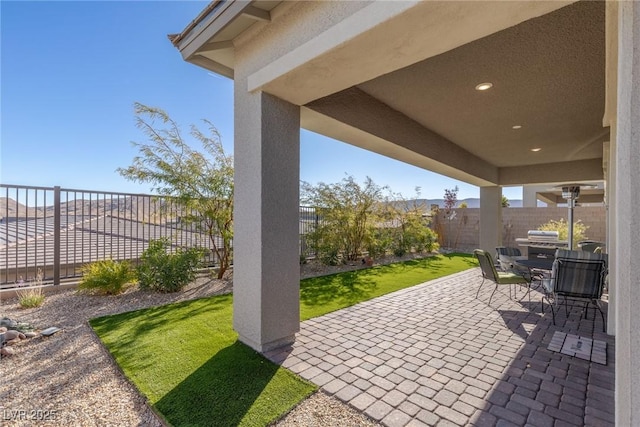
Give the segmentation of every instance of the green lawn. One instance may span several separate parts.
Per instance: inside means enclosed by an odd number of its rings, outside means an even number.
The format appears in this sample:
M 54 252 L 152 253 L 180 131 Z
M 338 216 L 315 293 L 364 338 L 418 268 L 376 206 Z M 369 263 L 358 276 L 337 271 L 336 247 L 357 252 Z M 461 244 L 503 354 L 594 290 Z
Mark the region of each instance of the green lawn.
M 154 409 L 170 423 L 177 426 L 226 426 L 231 425 L 264 426 L 277 419 L 316 390 L 315 386 L 267 360 L 237 340 L 237 335 L 232 328 L 232 295 L 224 295 L 179 303 L 94 319 L 89 322 L 125 374 L 149 400 Z M 476 266 L 476 260 L 471 255 L 454 255 L 442 256 L 305 280 L 301 281 L 301 315 L 303 319 L 314 317 L 388 293 Z
M 237 340 L 237 335 L 232 328 L 232 295 L 225 295 L 179 303 L 94 319 L 89 322 L 125 374 L 149 400 L 152 406 L 170 423 L 176 426 L 264 426 L 277 419 L 316 390 L 316 386 L 303 380 L 287 370 L 272 363 Z
M 343 273 L 301 280 L 301 320 L 309 319 L 383 295 L 471 268 L 478 266 L 477 259 L 473 255 L 463 254 L 450 254 L 386 265 Z

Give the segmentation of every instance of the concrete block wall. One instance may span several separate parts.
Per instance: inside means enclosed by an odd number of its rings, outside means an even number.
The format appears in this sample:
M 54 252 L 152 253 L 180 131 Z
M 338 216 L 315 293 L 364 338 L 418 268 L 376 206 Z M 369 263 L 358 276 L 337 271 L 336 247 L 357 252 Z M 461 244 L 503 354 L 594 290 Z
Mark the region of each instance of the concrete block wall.
M 433 227 L 440 236 L 440 243 L 443 248 L 451 246 L 458 250 L 469 252 L 478 247 L 479 243 L 479 208 L 457 208 L 455 218 L 449 221 L 445 219 L 444 210 L 440 210 L 434 218 Z M 549 207 L 541 208 L 503 208 L 502 216 L 503 228 L 503 246 L 517 246 L 515 238 L 527 238 L 527 232 L 551 220 L 567 219 L 568 213 L 567 207 Z M 587 207 L 576 207 L 574 211 L 574 221 L 580 220 L 588 227 L 585 234 L 587 239 L 604 242 L 606 241 L 606 210 L 604 206 L 591 206 Z

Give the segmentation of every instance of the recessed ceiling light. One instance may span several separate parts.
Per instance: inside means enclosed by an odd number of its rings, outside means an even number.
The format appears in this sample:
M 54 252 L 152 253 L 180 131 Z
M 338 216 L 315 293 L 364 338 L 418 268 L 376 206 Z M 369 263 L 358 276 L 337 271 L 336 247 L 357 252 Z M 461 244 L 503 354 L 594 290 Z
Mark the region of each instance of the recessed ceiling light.
M 541 151 L 541 148 L 532 148 L 531 151 L 533 152 L 537 152 Z
M 513 128 L 511 129 L 517 130 L 522 128 L 522 126 L 520 125 L 515 125 L 511 127 Z
M 493 84 L 489 82 L 484 82 L 486 83 L 481 83 L 476 86 L 475 89 L 479 91 L 484 91 L 489 89 L 492 88 Z

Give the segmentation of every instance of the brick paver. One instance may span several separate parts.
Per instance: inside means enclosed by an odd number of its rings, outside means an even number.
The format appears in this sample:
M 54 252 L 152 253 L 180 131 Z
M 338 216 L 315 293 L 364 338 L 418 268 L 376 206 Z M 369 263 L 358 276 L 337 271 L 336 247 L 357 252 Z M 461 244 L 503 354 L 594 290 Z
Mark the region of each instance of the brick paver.
M 507 288 L 500 288 L 493 297 L 491 307 L 486 304 L 491 287 L 486 284 L 478 300 L 474 296 L 481 282 L 479 269 L 473 269 L 375 299 L 304 322 L 293 346 L 267 353 L 267 357 L 320 386 L 326 392 L 335 396 L 383 425 L 392 426 L 449 425 L 582 425 L 609 425 L 614 423 L 614 398 L 615 340 L 602 333 L 600 316 L 595 321 L 582 319 L 579 307 L 572 310 L 567 318 L 562 307 L 556 314 L 557 325 L 552 325 L 550 313 L 540 314 L 540 295 L 532 290 L 531 301 L 509 300 Z M 597 364 L 551 351 L 547 347 L 555 331 L 561 331 L 607 342 L 608 365 Z

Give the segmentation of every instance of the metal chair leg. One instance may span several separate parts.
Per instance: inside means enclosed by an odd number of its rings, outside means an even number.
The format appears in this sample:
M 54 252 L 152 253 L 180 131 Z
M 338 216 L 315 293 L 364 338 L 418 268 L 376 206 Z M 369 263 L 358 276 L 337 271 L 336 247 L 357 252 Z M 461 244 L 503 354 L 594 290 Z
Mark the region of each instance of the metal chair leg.
M 520 287 L 521 286 L 525 285 L 525 296 L 528 296 L 528 302 L 531 303 L 531 283 L 528 283 L 524 284 L 519 284 Z M 522 302 L 523 297 L 518 301 Z M 518 285 L 516 285 L 516 290 L 518 286 Z M 516 297 L 517 299 L 517 294 Z
M 555 319 L 555 311 L 553 306 L 553 302 L 545 295 L 543 295 L 541 299 L 541 311 L 543 315 L 544 313 L 544 300 L 546 299 L 550 308 L 552 312 L 552 318 L 554 326 L 556 324 Z
M 603 332 L 606 332 L 606 322 L 603 311 L 602 310 L 599 303 L 599 300 L 593 300 L 594 305 L 595 305 L 599 312 L 600 312 L 603 323 Z M 594 323 L 595 321 L 595 312 L 594 314 Z
M 491 295 L 489 300 L 488 305 L 490 305 L 491 301 L 492 298 L 494 294 L 498 287 L 498 286 L 497 282 L 496 285 Z
M 580 316 L 586 320 L 590 320 L 588 318 L 588 308 L 592 301 L 585 301 L 585 304 L 583 310 L 583 316 Z M 594 321 L 595 319 L 595 312 L 594 313 Z M 595 309 L 593 310 L 595 311 Z
M 476 295 L 476 299 L 478 298 L 480 290 L 482 287 L 485 281 L 484 277 L 483 276 L 483 281 L 481 283 L 480 287 L 479 287 Z

